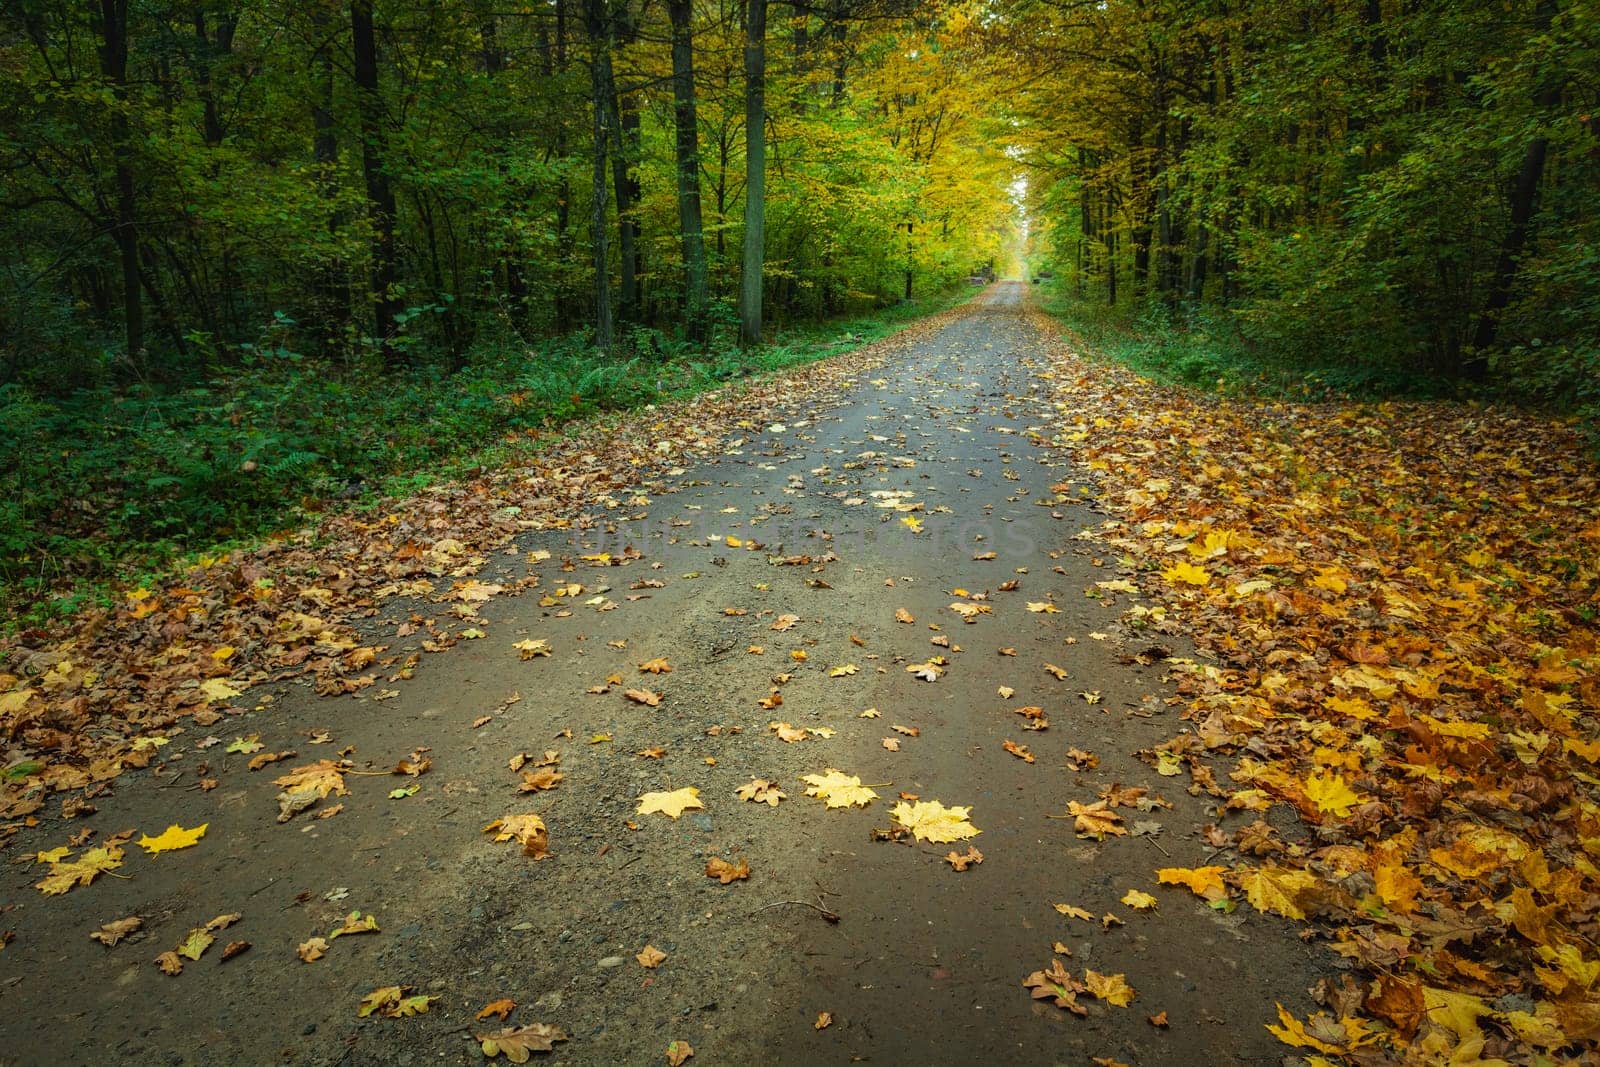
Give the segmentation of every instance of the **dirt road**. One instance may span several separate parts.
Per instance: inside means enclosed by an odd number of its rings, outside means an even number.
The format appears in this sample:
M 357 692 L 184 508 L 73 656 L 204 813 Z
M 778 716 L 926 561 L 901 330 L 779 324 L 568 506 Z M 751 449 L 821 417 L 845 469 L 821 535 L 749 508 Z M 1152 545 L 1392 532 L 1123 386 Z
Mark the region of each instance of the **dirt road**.
M 542 1021 L 571 1038 L 535 1060 L 576 1064 L 663 1063 L 670 1040 L 688 1042 L 696 1064 L 811 1063 L 1278 1063 L 1284 1050 L 1266 1030 L 1276 1000 L 1304 1012 L 1307 986 L 1330 967 L 1276 918 L 1212 910 L 1183 888 L 1156 886 L 1156 868 L 1200 866 L 1212 853 L 1199 834 L 1216 809 L 1132 755 L 1180 729 L 1161 657 L 1190 655 L 1181 638 L 1129 628 L 1116 553 L 1086 535 L 1099 521 L 1088 476 L 1053 439 L 1048 351 L 1020 308 L 1024 286 L 1000 283 L 938 331 L 889 359 L 829 408 L 755 411 L 719 460 L 673 474 L 667 492 L 599 499 L 567 528 L 528 532 L 476 578 L 501 587 L 469 621 L 430 601 L 395 598 L 366 626 L 391 657 L 422 648 L 426 617 L 483 634 L 420 661 L 412 678 L 331 700 L 288 685 L 275 703 L 229 725 L 298 757 L 249 773 L 246 755 L 207 749 L 220 786 L 201 792 L 190 777 L 125 776 L 93 819 L 104 830 L 209 824 L 198 846 L 147 858 L 60 897 L 40 898 L 33 852 L 60 845 L 72 828 L 53 822 L 17 837 L 3 887 L 16 940 L 0 956 L 5 1063 L 481 1063 L 473 1033 Z M 276 821 L 274 773 L 347 750 L 355 766 L 383 771 L 420 747 L 432 765 L 421 777 L 348 775 L 340 814 Z M 969 808 L 980 836 L 953 844 L 873 839 L 902 793 Z M 1131 1004 L 1082 995 L 1085 1017 L 1030 998 L 1022 978 L 1049 965 L 1057 941 L 1069 972 L 1126 976 Z M 1126 835 L 1080 838 L 1066 812 L 1114 785 L 1146 788 L 1171 806 L 1117 807 Z M 531 811 L 548 825 L 550 857 L 536 860 L 480 831 L 495 818 Z M 828 767 L 856 776 L 880 796 L 868 806 L 829 811 L 800 778 Z M 215 915 L 243 916 L 175 978 L 151 962 Z M 388 985 L 439 998 L 414 1017 L 357 1019 L 362 996 Z M 358 910 L 378 917 L 380 931 L 332 939 L 323 959 L 303 964 L 296 948 Z M 556 788 L 520 796 L 512 756 L 559 751 Z M 634 812 L 641 794 L 694 786 L 704 807 L 676 818 Z M 87 939 L 101 924 L 137 914 L 144 929 L 110 949 Z M 774 807 L 734 795 L 752 777 L 773 780 L 788 797 Z M 709 857 L 748 862 L 750 877 L 724 885 L 703 873 Z M 481 1007 L 506 997 L 518 1004 L 508 1023 L 473 1020 Z M 972 844 L 983 861 L 958 873 L 942 857 Z M 1030 732 L 1022 707 L 1042 708 L 1049 729 Z M 648 944 L 667 955 L 653 970 L 634 958 Z M 933 682 L 906 669 L 944 656 Z M 1157 898 L 1143 910 L 1121 902 L 1135 888 Z M 662 694 L 655 708 L 628 699 L 628 689 Z M 659 657 L 671 673 L 642 673 L 637 666 Z M 1087 909 L 1090 921 L 1059 913 L 1056 903 Z M 222 962 L 225 941 L 251 947 Z M 522 659 L 518 641 L 550 650 Z

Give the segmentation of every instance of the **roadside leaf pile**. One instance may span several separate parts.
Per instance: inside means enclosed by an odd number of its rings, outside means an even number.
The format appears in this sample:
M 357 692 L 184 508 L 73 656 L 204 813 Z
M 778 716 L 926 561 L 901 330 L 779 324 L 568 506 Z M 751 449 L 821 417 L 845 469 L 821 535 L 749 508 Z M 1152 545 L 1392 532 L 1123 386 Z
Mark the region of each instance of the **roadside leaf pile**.
M 1218 818 L 1206 834 L 1231 865 L 1161 871 L 1159 882 L 1185 887 L 1218 908 L 1246 901 L 1257 910 L 1308 921 L 1356 971 L 1316 990 L 1329 1012 L 1303 1021 L 1285 1012 L 1274 1034 L 1307 1054 L 1373 1063 L 1396 1055 L 1491 1063 L 1559 1059 L 1600 1039 L 1600 714 L 1600 654 L 1594 622 L 1600 603 L 1600 482 L 1581 440 L 1564 424 L 1498 410 L 1438 404 L 1326 405 L 1236 402 L 1171 390 L 1061 351 L 1056 367 L 1057 442 L 1098 475 L 1112 520 L 1082 535 L 1114 547 L 1157 605 L 1137 604 L 1126 618 L 1135 629 L 1189 633 L 1206 655 L 1174 664 L 1187 728 L 1142 756 L 1163 775 L 1188 775 L 1191 792 L 1214 797 Z M 1060 975 L 1039 974 L 1035 994 L 1069 1000 L 1075 988 Z M 1265 816 L 1280 805 L 1299 815 L 1301 831 L 1281 834 Z
M 332 514 L 322 523 L 249 549 L 200 558 L 191 569 L 145 587 L 127 590 L 109 607 L 87 607 L 54 630 L 26 630 L 0 640 L 0 841 L 8 837 L 58 795 L 69 817 L 127 770 L 162 766 L 161 747 L 191 727 L 207 728 L 271 701 L 248 692 L 268 680 L 307 676 L 323 696 L 381 688 L 379 681 L 407 677 L 414 666 L 361 641 L 353 625 L 396 597 L 450 603 L 463 627 L 432 634 L 425 651 L 440 652 L 473 635 L 476 608 L 492 598 L 521 591 L 472 580 L 494 551 L 525 530 L 560 527 L 585 506 L 624 489 L 664 492 L 667 472 L 718 450 L 724 434 L 737 432 L 748 412 L 823 401 L 862 372 L 945 324 L 949 312 L 925 320 L 883 342 L 829 360 L 799 375 L 760 379 L 661 406 L 647 417 L 605 418 L 541 441 L 535 432 L 522 462 L 387 502 L 378 512 Z M 280 822 L 338 792 L 331 760 L 285 782 Z M 543 640 L 519 643 L 523 656 L 549 656 Z M 665 659 L 643 664 L 641 671 L 657 676 L 672 670 Z

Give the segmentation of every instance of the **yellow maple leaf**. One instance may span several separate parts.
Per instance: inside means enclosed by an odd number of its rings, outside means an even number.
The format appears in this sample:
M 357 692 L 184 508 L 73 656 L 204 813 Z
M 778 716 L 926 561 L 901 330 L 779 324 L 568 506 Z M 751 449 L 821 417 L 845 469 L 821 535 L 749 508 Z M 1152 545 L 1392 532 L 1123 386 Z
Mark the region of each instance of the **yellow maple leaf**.
M 948 808 L 936 800 L 911 803 L 901 802 L 891 811 L 892 819 L 911 830 L 915 839 L 938 843 L 948 843 L 977 836 L 981 831 L 969 822 L 970 807 L 953 806 Z
M 911 514 L 901 517 L 900 522 L 914 534 L 922 532 L 923 528 L 921 521 Z
M 1127 1007 L 1136 995 L 1135 990 L 1128 985 L 1123 974 L 1103 975 L 1091 970 L 1086 970 L 1084 974 L 1084 983 L 1091 994 L 1100 999 L 1117 1006 Z
M 636 814 L 662 813 L 675 820 L 687 809 L 703 809 L 704 805 L 698 798 L 699 790 L 695 787 L 685 787 L 672 791 L 648 792 L 640 796 Z
M 802 780 L 810 785 L 805 794 L 823 799 L 829 809 L 855 806 L 866 806 L 879 795 L 870 788 L 862 785 L 859 777 L 848 775 L 834 768 L 825 768 L 822 774 L 811 774 L 802 776 Z
M 186 830 L 176 824 L 171 825 L 160 835 L 153 838 L 144 834 L 136 844 L 144 849 L 151 855 L 192 847 L 205 835 L 209 824 L 204 823 L 191 830 Z
M 1199 587 L 1203 587 L 1209 584 L 1211 577 L 1204 568 L 1190 563 L 1179 561 L 1171 567 L 1161 572 L 1162 576 L 1171 582 L 1189 584 Z
M 506 842 L 514 839 L 522 844 L 524 855 L 537 859 L 548 857 L 548 832 L 543 820 L 536 814 L 509 815 L 495 820 L 485 826 L 482 832 L 495 834 L 495 842 Z
M 1301 895 L 1317 885 L 1317 878 L 1308 872 L 1284 868 L 1259 868 L 1247 872 L 1241 876 L 1238 883 L 1245 890 L 1248 900 L 1258 911 L 1275 913 L 1291 919 L 1305 919 L 1305 914 L 1299 903 Z
M 390 1018 L 406 1017 L 426 1012 L 432 1002 L 440 998 L 436 996 L 415 995 L 411 996 L 404 995 L 407 987 L 391 986 L 377 989 L 363 997 L 358 1012 L 358 1016 L 365 1017 L 375 1014 Z
M 99 875 L 120 867 L 124 852 L 119 846 L 111 845 L 88 850 L 76 861 L 51 864 L 49 874 L 34 885 L 45 895 L 57 895 L 65 893 L 75 886 L 89 886 Z
M 1344 1055 L 1376 1040 L 1379 1035 L 1368 1031 L 1368 1024 L 1358 1019 L 1348 1017 L 1336 1020 L 1325 1013 L 1318 1012 L 1303 1023 L 1278 1003 L 1277 1008 L 1281 1026 L 1275 1026 L 1268 1024 L 1266 1028 L 1283 1043 L 1296 1047 L 1306 1048 L 1337 1055 Z
M 230 684 L 226 678 L 213 678 L 205 681 L 199 687 L 200 692 L 206 697 L 207 702 L 211 702 L 230 699 L 242 695 L 241 691 Z
M 1158 900 L 1154 896 L 1137 889 L 1130 889 L 1121 899 L 1121 904 L 1140 910 L 1152 909 L 1158 905 Z
M 1385 905 L 1393 910 L 1409 913 L 1415 910 L 1417 894 L 1425 887 L 1423 881 L 1400 863 L 1380 863 L 1373 872 L 1376 892 Z
M 1088 805 L 1084 805 L 1075 801 L 1069 802 L 1068 814 L 1074 818 L 1075 829 L 1080 837 L 1093 837 L 1103 840 L 1106 834 L 1125 836 L 1128 831 L 1122 824 L 1122 817 L 1109 809 L 1106 800 L 1100 800 Z
M 1061 903 L 1052 905 L 1055 911 L 1065 916 L 1091 922 L 1095 921 L 1094 915 L 1086 909 L 1077 906 Z
M 1221 877 L 1226 868 L 1219 866 L 1206 866 L 1198 868 L 1163 868 L 1156 871 L 1160 884 L 1181 885 L 1186 886 L 1196 895 L 1209 900 L 1222 899 L 1228 895 Z
M 1361 797 L 1352 790 L 1342 776 L 1332 772 L 1310 775 L 1301 783 L 1306 795 L 1316 806 L 1319 812 L 1330 813 L 1342 818 L 1348 816 L 1353 808 L 1361 802 Z

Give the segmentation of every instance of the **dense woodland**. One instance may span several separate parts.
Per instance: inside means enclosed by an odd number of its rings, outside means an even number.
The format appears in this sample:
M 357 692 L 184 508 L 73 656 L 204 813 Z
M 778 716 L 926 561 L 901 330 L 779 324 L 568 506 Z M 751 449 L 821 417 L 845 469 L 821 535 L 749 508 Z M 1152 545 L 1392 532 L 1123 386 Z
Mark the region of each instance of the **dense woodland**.
M 1037 0 L 1010 5 L 995 38 L 1013 58 L 1015 138 L 1035 176 L 1033 202 L 1054 258 L 1083 297 L 1112 304 L 1156 302 L 1159 318 L 1207 326 L 1210 339 L 1298 367 L 1353 365 L 1412 379 L 1477 380 L 1545 398 L 1600 400 L 1600 4 L 1546 0 L 1337 0 L 1327 3 Z
M 0 571 L 34 586 L 103 569 L 123 542 L 193 544 L 278 523 L 289 503 L 343 493 L 505 434 L 722 380 L 757 366 L 772 330 L 942 295 L 974 274 L 1017 269 L 1019 249 L 1086 313 L 1099 306 L 1174 344 L 1303 373 L 1341 367 L 1387 383 L 1469 383 L 1580 408 L 1600 404 L 1600 115 L 1600 8 L 1592 1 L 1275 3 L 1180 0 L 814 0 L 530 0 L 522 2 L 7 0 L 0 30 L 0 417 L 12 438 L 0 459 Z

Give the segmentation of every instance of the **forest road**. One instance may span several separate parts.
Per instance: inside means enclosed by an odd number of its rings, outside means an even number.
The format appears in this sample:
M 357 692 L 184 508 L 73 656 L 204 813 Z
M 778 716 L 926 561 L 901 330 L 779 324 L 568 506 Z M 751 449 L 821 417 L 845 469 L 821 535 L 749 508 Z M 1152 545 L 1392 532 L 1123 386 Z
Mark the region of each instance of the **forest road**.
M 0 957 L 0 1059 L 9 1064 L 484 1063 L 473 1034 L 541 1022 L 570 1035 L 535 1063 L 663 1063 L 671 1040 L 694 1047 L 693 1064 L 1088 1064 L 1100 1057 L 1133 1065 L 1280 1063 L 1274 1000 L 1303 1015 L 1309 986 L 1331 966 L 1282 919 L 1212 910 L 1182 887 L 1156 885 L 1156 868 L 1203 866 L 1215 802 L 1134 756 L 1183 729 L 1160 656 L 1193 654 L 1176 639 L 1137 633 L 1120 620 L 1130 601 L 1095 584 L 1120 578 L 1115 552 L 1078 534 L 1100 522 L 1082 471 L 1053 443 L 1049 349 L 1025 311 L 1026 285 L 998 283 L 935 333 L 867 373 L 827 409 L 749 413 L 751 431 L 714 462 L 681 472 L 668 495 L 603 504 L 565 529 L 527 533 L 478 579 L 539 584 L 483 604 L 479 638 L 427 657 L 391 699 L 319 698 L 299 687 L 243 723 L 271 750 L 298 748 L 301 762 L 354 745 L 353 759 L 383 767 L 424 746 L 433 768 L 420 778 L 352 776 L 338 817 L 276 823 L 274 768 L 244 774 L 241 755 L 213 793 L 129 777 L 99 808 L 100 827 L 210 824 L 201 846 L 47 901 L 30 888 L 38 869 L 8 863 L 3 888 L 18 939 Z M 968 808 L 980 835 L 954 844 L 872 839 L 903 793 Z M 1030 997 L 1023 977 L 1050 964 L 1057 941 L 1069 972 L 1122 975 L 1137 994 L 1126 1007 L 1082 993 L 1083 1017 Z M 1065 811 L 1113 786 L 1146 787 L 1171 807 L 1117 807 L 1126 836 L 1080 838 Z M 216 914 L 242 913 L 209 954 L 170 978 L 150 962 Z M 880 796 L 866 808 L 827 809 L 800 778 L 828 767 L 856 776 Z M 539 861 L 481 831 L 492 819 L 528 811 L 544 818 L 552 855 Z M 420 1016 L 358 1019 L 362 996 L 387 985 L 437 997 Z M 444 604 L 395 601 L 369 626 L 402 654 L 428 635 L 393 636 L 409 614 L 446 615 Z M 357 910 L 377 916 L 380 932 L 337 937 L 317 962 L 301 963 L 295 948 Z M 519 796 L 511 756 L 559 751 L 557 788 Z M 694 786 L 704 807 L 675 818 L 634 813 L 641 794 Z M 127 914 L 146 920 L 137 937 L 107 950 L 85 934 Z M 787 796 L 776 807 L 735 797 L 751 778 L 772 779 Z M 709 857 L 749 863 L 749 878 L 725 885 L 703 873 Z M 515 1000 L 509 1023 L 473 1018 L 487 1003 Z M 959 873 L 942 857 L 972 845 L 983 861 Z M 521 660 L 511 644 L 543 639 L 552 654 Z M 934 682 L 907 671 L 938 655 L 947 660 Z M 1032 731 L 1021 707 L 1043 708 L 1049 729 Z M 1159 901 L 1143 910 L 1120 903 L 1135 888 Z M 786 743 L 769 724 L 822 733 Z M 649 944 L 667 955 L 653 970 L 635 958 Z M 656 708 L 626 698 L 628 688 L 662 694 Z M 221 962 L 222 945 L 239 938 L 251 949 Z M 637 665 L 660 657 L 671 673 L 642 673 Z

